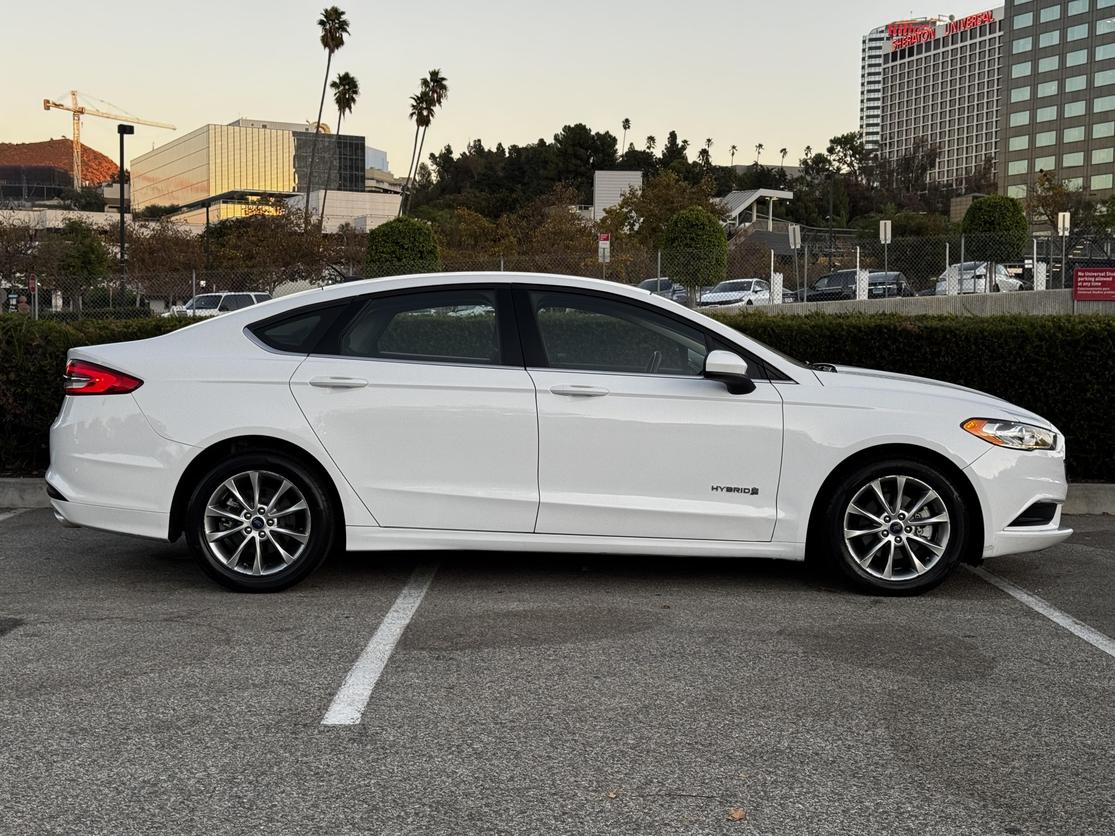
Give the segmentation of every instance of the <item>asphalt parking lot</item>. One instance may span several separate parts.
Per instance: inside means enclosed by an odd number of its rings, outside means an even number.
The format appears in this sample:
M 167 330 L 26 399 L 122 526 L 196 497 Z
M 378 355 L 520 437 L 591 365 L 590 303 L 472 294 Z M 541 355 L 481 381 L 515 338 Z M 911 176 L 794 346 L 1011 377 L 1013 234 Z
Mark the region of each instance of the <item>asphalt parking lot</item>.
M 0 825 L 1 833 L 751 834 L 1109 834 L 1115 830 L 1115 658 L 966 569 L 926 597 L 887 599 L 855 594 L 793 563 L 445 553 L 431 556 L 356 554 L 338 557 L 304 584 L 276 596 L 239 596 L 212 585 L 195 566 L 185 547 L 59 527 L 46 510 L 0 517 Z M 986 569 L 1106 636 L 1115 637 L 1115 519 L 1081 516 L 1070 542 L 1042 554 L 989 560 Z M 358 724 L 322 724 L 345 678 L 418 566 L 437 571 L 377 681 Z

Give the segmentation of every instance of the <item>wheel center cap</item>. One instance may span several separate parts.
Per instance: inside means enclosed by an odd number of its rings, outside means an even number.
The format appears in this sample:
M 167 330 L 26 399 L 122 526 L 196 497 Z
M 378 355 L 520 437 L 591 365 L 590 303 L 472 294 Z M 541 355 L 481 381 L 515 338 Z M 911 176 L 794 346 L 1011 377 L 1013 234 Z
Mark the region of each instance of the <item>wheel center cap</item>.
M 256 516 L 252 518 L 251 523 L 252 528 L 258 531 L 264 530 L 265 526 L 265 520 L 260 516 Z
M 889 529 L 891 533 L 896 535 L 902 533 L 903 529 L 902 523 L 898 522 L 894 522 L 890 525 Z

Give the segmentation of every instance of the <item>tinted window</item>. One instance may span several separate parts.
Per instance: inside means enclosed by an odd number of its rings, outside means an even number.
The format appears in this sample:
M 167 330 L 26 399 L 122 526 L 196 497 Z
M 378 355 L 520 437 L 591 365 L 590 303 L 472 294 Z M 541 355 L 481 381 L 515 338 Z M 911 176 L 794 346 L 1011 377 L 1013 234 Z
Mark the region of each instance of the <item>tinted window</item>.
M 704 334 L 698 329 L 639 306 L 606 298 L 561 292 L 533 291 L 529 296 L 548 365 L 552 368 L 628 373 L 700 376 L 703 372 L 707 348 Z
M 224 311 L 232 311 L 241 309 L 253 305 L 253 299 L 251 295 L 246 293 L 242 294 L 228 294 L 222 299 L 219 310 Z
M 185 309 L 190 310 L 212 310 L 217 308 L 221 298 L 219 294 L 206 294 L 195 297 L 185 305 Z
M 338 337 L 337 353 L 343 356 L 428 362 L 449 362 L 479 364 L 500 364 L 501 358 L 495 292 L 486 290 L 462 289 L 380 297 L 369 299 Z
M 251 328 L 252 332 L 262 342 L 275 350 L 307 354 L 313 351 L 318 338 L 330 325 L 345 305 L 341 304 L 292 314 L 279 319 L 267 320 Z

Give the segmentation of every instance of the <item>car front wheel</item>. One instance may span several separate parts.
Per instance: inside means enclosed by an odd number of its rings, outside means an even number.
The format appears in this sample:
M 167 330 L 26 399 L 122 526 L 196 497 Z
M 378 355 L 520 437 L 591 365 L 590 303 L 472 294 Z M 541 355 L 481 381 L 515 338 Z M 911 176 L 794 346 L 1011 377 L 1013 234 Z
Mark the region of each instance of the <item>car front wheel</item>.
M 964 551 L 968 522 L 963 500 L 952 481 L 930 466 L 915 460 L 893 459 L 864 466 L 840 481 L 828 504 L 826 515 L 827 531 L 836 565 L 855 584 L 866 590 L 894 594 L 910 594 L 928 590 L 942 582 L 958 563 Z
M 277 453 L 240 454 L 218 464 L 197 484 L 187 508 L 186 537 L 203 570 L 216 581 L 236 591 L 251 592 L 279 591 L 302 580 L 318 567 L 332 548 L 335 519 L 327 493 L 317 478 L 298 463 Z

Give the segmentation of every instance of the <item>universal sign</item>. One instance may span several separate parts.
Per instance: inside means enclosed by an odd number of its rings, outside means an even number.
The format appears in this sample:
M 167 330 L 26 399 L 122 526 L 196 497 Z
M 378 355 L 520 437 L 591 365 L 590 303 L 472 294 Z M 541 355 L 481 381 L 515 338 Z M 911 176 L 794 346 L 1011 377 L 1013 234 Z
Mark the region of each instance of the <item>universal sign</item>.
M 976 28 L 994 21 L 994 11 L 988 10 L 961 18 L 949 20 L 939 32 L 936 22 L 910 21 L 901 21 L 888 24 L 887 33 L 891 40 L 891 51 L 931 41 L 937 38 Z

